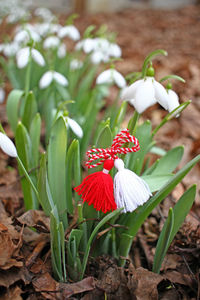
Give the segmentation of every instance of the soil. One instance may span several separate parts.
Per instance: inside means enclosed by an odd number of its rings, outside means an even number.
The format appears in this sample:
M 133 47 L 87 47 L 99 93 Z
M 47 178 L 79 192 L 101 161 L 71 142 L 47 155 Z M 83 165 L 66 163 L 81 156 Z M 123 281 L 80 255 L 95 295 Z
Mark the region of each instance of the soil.
M 124 268 L 119 268 L 112 257 L 102 256 L 95 259 L 91 257 L 84 280 L 78 283 L 57 283 L 52 276 L 49 243 L 49 219 L 40 211 L 34 211 L 24 212 L 23 200 L 15 160 L 8 157 L 1 152 L 0 157 L 0 277 L 0 299 L 27 299 L 31 300 L 40 299 L 80 299 L 84 300 L 119 299 L 135 299 L 140 300 L 169 299 L 200 299 L 200 222 L 200 206 L 199 187 L 200 169 L 199 164 L 194 168 L 165 200 L 158 208 L 154 210 L 139 232 L 133 243 L 130 255 Z M 146 10 L 132 9 L 117 13 L 86 15 L 81 15 L 75 23 L 82 33 L 88 25 L 94 24 L 98 27 L 103 24 L 107 24 L 109 30 L 117 32 L 117 41 L 123 50 L 123 61 L 116 62 L 116 68 L 125 75 L 140 69 L 145 56 L 150 52 L 156 49 L 165 49 L 168 53 L 168 58 L 160 57 L 155 60 L 156 77 L 160 78 L 168 74 L 176 74 L 186 79 L 186 84 L 174 81 L 173 89 L 177 91 L 182 103 L 191 98 L 192 102 L 182 114 L 180 118 L 174 119 L 166 124 L 157 136 L 158 145 L 167 150 L 181 144 L 185 146 L 185 153 L 180 167 L 200 152 L 200 28 L 200 6 L 196 5 L 177 10 Z M 185 190 L 194 183 L 197 183 L 197 194 L 195 203 L 184 223 L 171 245 L 162 267 L 160 276 L 151 272 L 156 243 L 169 209 L 180 197 Z M 158 124 L 166 112 L 159 107 L 152 107 L 144 115 L 143 119 L 150 118 L 154 127 Z M 5 115 L 5 104 L 0 104 L 0 115 L 1 121 L 8 134 L 12 136 Z M 0 29 L 2 33 L 7 30 L 3 24 Z M 129 114 L 133 114 L 133 109 L 129 106 Z M 60 16 L 62 22 L 66 16 Z M 7 91 L 11 87 L 7 84 Z M 34 227 L 35 231 L 28 229 Z

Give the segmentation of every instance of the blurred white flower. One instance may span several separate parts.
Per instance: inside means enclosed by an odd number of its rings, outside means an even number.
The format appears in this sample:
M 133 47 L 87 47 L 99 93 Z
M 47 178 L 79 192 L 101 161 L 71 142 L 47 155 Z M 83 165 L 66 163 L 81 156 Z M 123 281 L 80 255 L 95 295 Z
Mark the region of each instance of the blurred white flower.
M 118 45 L 114 43 L 110 43 L 109 45 L 108 52 L 109 56 L 117 58 L 121 57 L 122 53 L 121 49 Z
M 78 138 L 82 138 L 83 136 L 83 131 L 79 124 L 74 120 L 68 117 L 65 117 L 65 118 L 67 122 L 67 123 L 71 129 Z
M 57 56 L 60 58 L 64 58 L 66 56 L 67 50 L 66 45 L 64 43 L 60 44 L 60 46 L 58 48 L 57 52 Z
M 96 82 L 98 84 L 115 84 L 120 88 L 124 88 L 126 86 L 126 82 L 124 78 L 121 73 L 120 73 L 114 69 L 109 69 L 105 71 L 104 71 L 97 77 Z
M 48 71 L 44 73 L 39 82 L 39 85 L 40 89 L 44 89 L 48 87 L 54 80 L 59 84 L 63 86 L 67 86 L 68 85 L 68 81 L 66 77 L 59 73 L 55 71 Z
M 19 45 L 15 42 L 10 42 L 12 43 L 3 44 L 3 53 L 6 57 L 10 57 L 15 56 L 19 49 Z
M 14 41 L 20 44 L 24 43 L 24 44 L 28 42 L 31 39 L 36 42 L 40 42 L 41 38 L 39 34 L 33 30 L 27 30 L 23 29 L 25 30 L 18 31 L 15 36 L 14 39 Z
M 7 23 L 13 24 L 23 19 L 24 20 L 28 20 L 30 17 L 31 16 L 27 9 L 20 7 L 15 7 L 12 12 L 8 15 L 6 19 Z
M 3 88 L 1 86 L 0 89 L 0 103 L 3 103 L 5 99 L 5 92 Z
M 136 81 L 131 85 L 123 90 L 121 94 L 121 98 L 124 100 L 128 100 L 130 104 L 134 106 L 137 112 L 140 113 L 144 112 L 147 108 L 153 105 L 157 102 L 167 110 L 168 110 L 168 107 L 169 97 L 164 87 L 152 77 L 147 77 L 144 79 L 138 80 Z
M 67 36 L 68 37 L 73 40 L 76 41 L 80 39 L 80 34 L 77 28 L 73 25 L 69 25 L 62 27 L 58 32 L 58 36 L 59 38 L 63 38 Z
M 103 52 L 99 51 L 95 51 L 91 54 L 90 59 L 93 64 L 98 64 L 102 62 L 103 60 L 104 62 L 104 56 Z M 109 61 L 109 58 L 108 59 Z
M 83 62 L 77 59 L 73 59 L 72 61 L 71 59 L 70 65 L 70 69 L 73 70 L 79 69 L 83 66 Z
M 14 144 L 11 140 L 11 139 L 6 136 L 6 135 L 1 132 L 0 133 L 0 147 L 4 153 L 5 152 L 8 155 L 12 157 L 18 157 L 16 148 Z
M 31 55 L 32 58 L 38 65 L 43 66 L 45 65 L 45 61 L 41 53 L 37 50 L 33 48 L 27 47 L 26 47 L 19 50 L 16 55 L 17 64 L 18 68 L 24 68 L 28 63 L 29 59 L 29 55 Z
M 45 21 L 51 22 L 56 19 L 55 18 L 55 17 L 52 13 L 48 8 L 40 7 L 39 7 L 35 9 L 34 14 L 36 16 L 41 18 Z
M 76 44 L 75 49 L 76 50 L 82 50 L 87 54 L 93 51 L 95 46 L 95 42 L 94 39 L 89 38 L 85 38 L 87 39 L 82 40 Z
M 43 43 L 43 48 L 46 49 L 54 49 L 58 47 L 60 43 L 60 39 L 56 36 L 50 36 L 46 38 Z

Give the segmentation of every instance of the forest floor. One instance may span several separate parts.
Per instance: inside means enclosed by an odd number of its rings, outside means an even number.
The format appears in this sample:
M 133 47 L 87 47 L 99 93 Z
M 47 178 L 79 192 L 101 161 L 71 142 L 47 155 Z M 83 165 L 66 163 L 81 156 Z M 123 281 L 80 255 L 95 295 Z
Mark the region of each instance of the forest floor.
M 139 232 L 133 243 L 132 249 L 125 268 L 119 268 L 114 259 L 102 256 L 95 260 L 91 258 L 87 270 L 85 279 L 78 283 L 57 283 L 52 276 L 51 269 L 49 243 L 49 219 L 40 211 L 31 211 L 24 213 L 21 190 L 15 161 L 0 152 L 0 159 L 0 299 L 16 300 L 25 299 L 33 300 L 38 299 L 80 299 L 85 300 L 100 299 L 133 299 L 142 300 L 165 299 L 169 300 L 188 299 L 200 299 L 200 197 L 199 193 L 200 183 L 200 165 L 195 167 L 163 202 L 158 209 L 154 210 Z M 178 92 L 181 103 L 191 98 L 192 102 L 181 115 L 181 117 L 172 120 L 163 127 L 157 136 L 158 145 L 167 150 L 178 145 L 184 145 L 185 151 L 180 167 L 200 153 L 200 6 L 190 6 L 182 9 L 170 11 L 132 9 L 116 13 L 88 15 L 82 15 L 74 22 L 82 33 L 88 25 L 94 24 L 98 27 L 103 24 L 107 24 L 109 30 L 117 33 L 117 41 L 123 52 L 123 61 L 116 62 L 116 68 L 125 75 L 128 73 L 140 70 L 144 59 L 147 54 L 156 49 L 165 49 L 168 53 L 168 58 L 160 57 L 155 60 L 156 77 L 160 78 L 168 74 L 176 74 L 186 79 L 186 84 L 175 81 L 172 88 Z M 161 229 L 170 207 L 174 205 L 186 189 L 194 183 L 198 184 L 195 204 L 186 219 L 184 224 L 171 245 L 162 267 L 160 275 L 152 273 L 151 270 L 156 243 Z M 166 113 L 161 107 L 152 107 L 142 116 L 151 120 L 154 127 L 158 124 Z M 5 113 L 5 104 L 0 105 L 0 118 L 6 131 L 11 133 L 8 128 Z M 129 107 L 129 114 L 133 114 L 133 109 Z M 29 229 L 29 225 L 37 229 L 34 231 Z

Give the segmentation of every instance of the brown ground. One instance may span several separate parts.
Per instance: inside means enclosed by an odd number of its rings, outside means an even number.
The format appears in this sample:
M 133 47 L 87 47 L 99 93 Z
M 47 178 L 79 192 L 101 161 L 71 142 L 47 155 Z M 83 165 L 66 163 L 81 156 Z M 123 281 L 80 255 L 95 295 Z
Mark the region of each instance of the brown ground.
M 23 212 L 22 198 L 16 169 L 8 170 L 7 165 L 15 167 L 15 162 L 0 152 L 0 197 L 2 204 L 0 201 L 0 299 L 80 299 L 84 300 L 93 299 L 111 299 L 135 299 L 139 300 L 168 299 L 200 299 L 200 288 L 199 277 L 200 229 L 199 225 L 200 213 L 199 186 L 197 193 L 196 202 L 185 223 L 177 235 L 169 250 L 162 268 L 161 276 L 150 272 L 157 239 L 163 224 L 163 219 L 167 216 L 169 207 L 174 205 L 186 188 L 195 183 L 199 184 L 200 169 L 197 165 L 170 196 L 166 198 L 160 208 L 154 211 L 146 222 L 134 241 L 131 253 L 125 269 L 119 269 L 113 259 L 104 256 L 92 261 L 88 267 L 86 279 L 79 284 L 60 284 L 53 280 L 51 273 L 49 254 L 49 220 L 40 212 L 30 212 L 22 216 Z M 123 62 L 118 62 L 117 67 L 124 75 L 140 69 L 144 58 L 151 51 L 161 48 L 168 52 L 168 58 L 161 57 L 155 61 L 155 65 L 158 78 L 167 74 L 178 74 L 187 80 L 186 84 L 174 82 L 174 88 L 179 94 L 182 102 L 192 98 L 192 104 L 187 108 L 179 119 L 172 120 L 161 131 L 157 137 L 158 143 L 166 149 L 182 144 L 185 146 L 185 154 L 181 165 L 183 165 L 194 156 L 200 153 L 200 11 L 200 7 L 192 6 L 176 11 L 129 10 L 119 13 L 111 14 L 85 15 L 80 17 L 76 22 L 78 28 L 82 31 L 92 23 L 99 26 L 103 23 L 107 24 L 109 29 L 118 33 L 117 41 L 123 50 Z M 149 109 L 144 118 L 151 118 L 154 127 L 167 112 L 160 110 Z M 5 126 L 5 107 L 1 105 L 0 116 Z M 26 225 L 36 227 L 37 232 L 30 231 Z

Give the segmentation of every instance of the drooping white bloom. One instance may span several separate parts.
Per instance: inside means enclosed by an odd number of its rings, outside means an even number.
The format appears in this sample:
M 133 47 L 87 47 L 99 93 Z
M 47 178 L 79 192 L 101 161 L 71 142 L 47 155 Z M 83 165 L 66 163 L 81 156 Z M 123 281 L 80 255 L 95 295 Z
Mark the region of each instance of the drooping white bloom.
M 0 103 L 3 103 L 5 99 L 5 92 L 3 88 L 1 86 L 0 89 Z
M 77 59 L 73 59 L 72 61 L 71 59 L 70 65 L 70 69 L 73 70 L 79 69 L 83 66 L 83 62 Z
M 103 53 L 104 52 L 99 51 L 95 51 L 91 54 L 90 59 L 93 64 L 98 64 L 102 62 L 103 60 L 104 62 L 104 57 L 105 57 Z M 109 58 L 108 59 L 109 61 Z
M 87 54 L 93 51 L 96 43 L 95 43 L 94 39 L 90 38 L 85 38 L 87 39 L 82 40 L 76 44 L 75 49 L 76 50 L 82 50 Z
M 98 84 L 115 84 L 120 88 L 124 88 L 126 86 L 126 82 L 123 76 L 119 72 L 114 69 L 109 69 L 105 71 L 104 71 L 97 77 L 96 82 Z
M 121 98 L 124 100 L 128 100 L 130 104 L 134 106 L 137 112 L 140 113 L 144 112 L 147 108 L 151 106 L 157 102 L 167 110 L 168 110 L 168 106 L 169 98 L 167 92 L 163 86 L 152 77 L 147 77 L 144 79 L 138 80 L 128 87 L 127 87 L 122 91 Z
M 180 105 L 179 103 L 179 99 L 178 95 L 172 90 L 171 89 L 167 90 L 167 92 L 169 97 L 168 106 L 168 111 L 171 112 Z M 179 116 L 178 111 L 176 115 L 177 117 Z
M 24 68 L 28 63 L 29 59 L 29 55 L 31 55 L 32 59 L 39 65 L 43 67 L 45 65 L 45 61 L 41 53 L 37 50 L 33 48 L 27 47 L 20 49 L 17 53 L 16 57 L 17 63 L 18 68 Z
M 122 160 L 120 159 L 116 159 L 114 163 L 114 164 L 118 171 L 114 178 L 114 195 L 115 201 L 117 205 L 117 208 L 124 208 L 123 211 L 124 213 L 133 211 L 139 206 L 145 203 L 149 198 L 152 195 L 148 185 L 145 181 L 133 172 L 129 170 L 124 168 L 124 164 Z
M 68 37 L 73 40 L 76 41 L 80 39 L 80 34 L 77 28 L 73 25 L 69 25 L 62 27 L 58 32 L 58 37 L 61 38 Z
M 11 140 L 11 139 L 6 136 L 6 135 L 1 132 L 0 133 L 0 147 L 4 153 L 5 152 L 8 155 L 12 157 L 18 157 L 16 148 L 14 144 Z
M 67 50 L 66 45 L 64 43 L 60 44 L 60 46 L 58 48 L 57 52 L 57 56 L 60 58 L 64 58 L 66 56 Z
M 108 50 L 109 54 L 109 56 L 117 58 L 121 57 L 122 53 L 122 51 L 120 47 L 116 44 L 114 43 L 110 43 L 109 46 Z
M 3 45 L 3 53 L 6 57 L 10 57 L 15 56 L 17 52 L 19 49 L 19 45 L 15 42 L 10 42 L 12 43 L 4 44 Z
M 44 49 L 52 49 L 50 48 L 54 49 L 58 47 L 60 43 L 60 39 L 56 36 L 51 36 L 47 37 L 44 41 L 43 46 Z
M 40 89 L 44 89 L 49 86 L 52 82 L 54 80 L 59 84 L 63 86 L 67 86 L 68 85 L 68 81 L 66 77 L 65 77 L 61 74 L 55 71 L 48 71 L 44 73 L 39 82 L 39 85 Z
M 36 42 L 40 42 L 41 38 L 39 34 L 35 31 L 33 29 L 29 30 L 31 29 L 24 30 L 26 29 L 19 31 L 15 34 L 14 41 L 20 44 L 24 43 L 24 44 L 26 43 L 31 39 Z
M 83 136 L 83 131 L 79 124 L 74 120 L 68 117 L 64 118 L 67 120 L 67 123 L 71 129 L 77 137 L 82 138 Z

